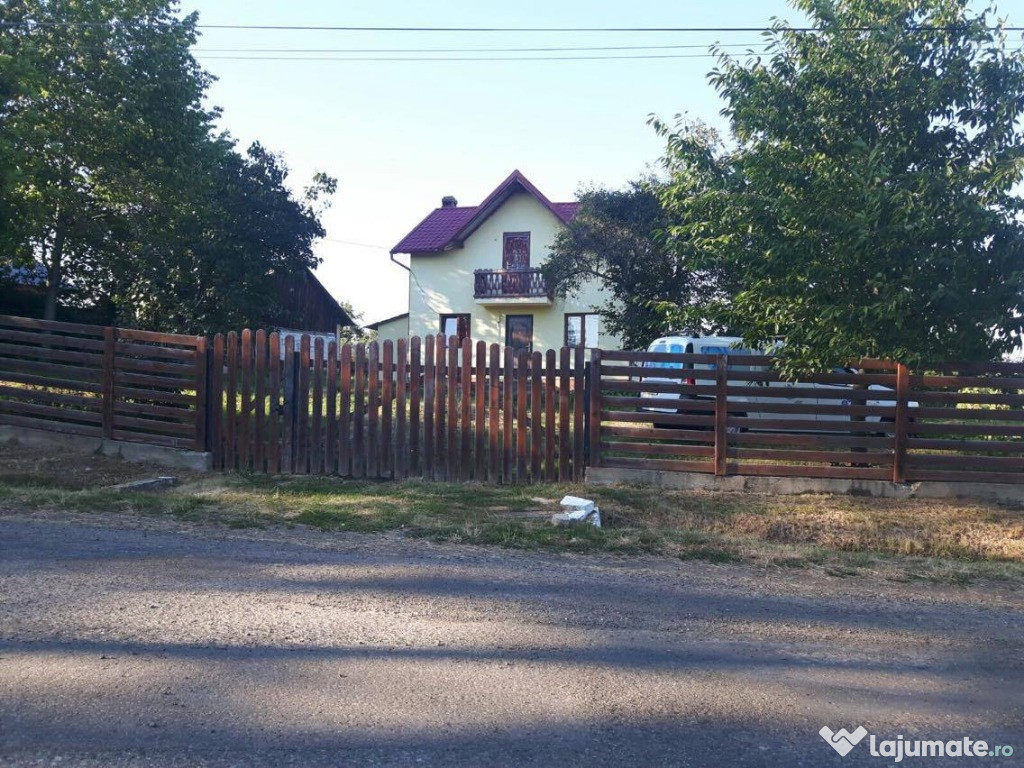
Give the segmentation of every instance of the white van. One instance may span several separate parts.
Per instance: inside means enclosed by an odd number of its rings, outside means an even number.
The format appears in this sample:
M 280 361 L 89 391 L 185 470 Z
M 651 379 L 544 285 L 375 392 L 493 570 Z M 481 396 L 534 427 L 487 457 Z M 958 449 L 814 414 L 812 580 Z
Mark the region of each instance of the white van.
M 806 431 L 842 431 L 840 422 L 851 423 L 850 415 L 840 413 L 781 413 L 768 410 L 759 411 L 760 404 L 813 405 L 850 405 L 851 399 L 841 397 L 842 391 L 853 391 L 854 385 L 845 383 L 827 384 L 816 383 L 812 386 L 820 393 L 806 393 L 800 382 L 782 381 L 749 381 L 742 378 L 743 371 L 765 372 L 770 369 L 764 365 L 747 366 L 737 365 L 734 360 L 730 366 L 729 387 L 771 388 L 771 395 L 730 395 L 730 404 L 747 403 L 750 407 L 741 412 L 731 409 L 734 414 L 753 419 L 771 419 L 791 421 L 832 422 L 827 425 L 807 424 Z M 760 355 L 765 353 L 744 346 L 742 338 L 723 336 L 665 336 L 652 342 L 646 351 L 657 353 L 741 356 Z M 642 380 L 649 383 L 712 385 L 707 372 L 714 370 L 714 363 L 687 363 L 650 361 L 644 364 L 644 369 L 653 371 L 643 374 Z M 665 392 L 642 392 L 641 397 L 665 401 L 665 407 L 644 406 L 641 410 L 665 413 L 711 413 L 707 408 L 694 408 L 702 401 L 713 401 L 715 396 L 708 394 L 681 394 Z M 877 395 L 865 401 L 863 405 L 894 408 L 895 394 L 892 388 L 873 383 L 866 388 Z M 867 415 L 863 422 L 885 423 L 892 420 L 878 415 Z M 675 371 L 702 370 L 703 376 L 689 378 Z M 838 368 L 832 372 L 839 374 L 857 373 L 854 369 Z M 657 375 L 658 369 L 674 371 L 671 377 Z M 820 390 L 834 390 L 834 396 L 821 396 Z M 788 397 L 778 389 L 793 389 L 793 395 Z M 917 407 L 917 402 L 910 402 L 907 407 Z M 798 431 L 791 428 L 776 431 Z

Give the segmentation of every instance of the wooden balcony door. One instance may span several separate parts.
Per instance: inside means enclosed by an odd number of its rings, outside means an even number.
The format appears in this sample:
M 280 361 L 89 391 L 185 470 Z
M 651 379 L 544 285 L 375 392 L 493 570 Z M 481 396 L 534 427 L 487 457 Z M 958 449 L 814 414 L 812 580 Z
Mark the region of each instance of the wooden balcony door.
M 506 232 L 503 236 L 503 250 L 502 265 L 504 273 L 502 279 L 502 293 L 506 295 L 517 295 L 523 293 L 525 289 L 525 272 L 530 269 L 530 232 Z

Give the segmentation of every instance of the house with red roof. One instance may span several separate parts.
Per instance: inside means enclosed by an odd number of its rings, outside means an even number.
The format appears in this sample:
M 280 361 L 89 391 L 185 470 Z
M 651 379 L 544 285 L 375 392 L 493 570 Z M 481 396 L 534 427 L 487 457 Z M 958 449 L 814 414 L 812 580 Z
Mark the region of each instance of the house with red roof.
M 618 346 L 618 341 L 603 331 L 596 308 L 607 299 L 596 284 L 564 298 L 555 295 L 539 270 L 558 232 L 574 217 L 580 205 L 575 202 L 552 202 L 517 169 L 477 206 L 459 206 L 454 197 L 443 197 L 441 206 L 433 210 L 391 250 L 392 258 L 403 253 L 409 257 L 409 313 L 407 319 L 390 318 L 377 329 L 382 338 L 438 334 L 466 337 L 533 351 L 544 351 L 565 346 L 589 348 Z

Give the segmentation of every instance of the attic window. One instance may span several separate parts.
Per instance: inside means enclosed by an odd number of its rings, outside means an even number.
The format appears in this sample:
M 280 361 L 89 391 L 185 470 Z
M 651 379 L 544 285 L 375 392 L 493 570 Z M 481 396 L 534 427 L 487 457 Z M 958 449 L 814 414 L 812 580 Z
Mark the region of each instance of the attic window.
M 530 269 L 530 232 L 504 232 L 503 237 L 503 249 L 502 266 L 504 270 L 513 271 L 521 271 Z

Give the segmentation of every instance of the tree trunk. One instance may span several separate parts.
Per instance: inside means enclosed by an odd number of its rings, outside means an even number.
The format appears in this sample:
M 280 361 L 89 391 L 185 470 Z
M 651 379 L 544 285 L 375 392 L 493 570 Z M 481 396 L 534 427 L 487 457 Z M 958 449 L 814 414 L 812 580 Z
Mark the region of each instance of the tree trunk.
M 55 321 L 61 281 L 63 276 L 62 261 L 66 232 L 66 228 L 62 222 L 58 221 L 47 265 L 47 278 L 44 311 L 44 320 Z

